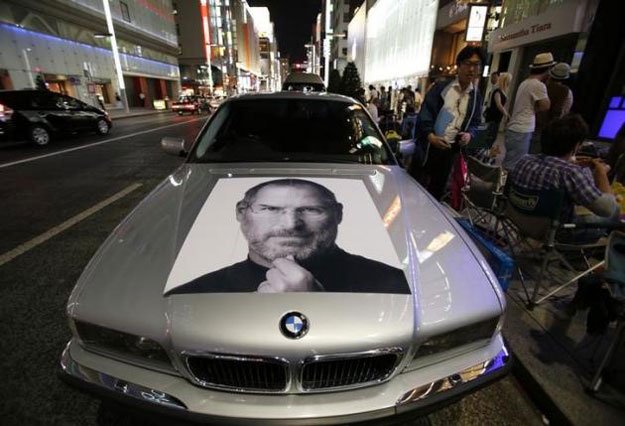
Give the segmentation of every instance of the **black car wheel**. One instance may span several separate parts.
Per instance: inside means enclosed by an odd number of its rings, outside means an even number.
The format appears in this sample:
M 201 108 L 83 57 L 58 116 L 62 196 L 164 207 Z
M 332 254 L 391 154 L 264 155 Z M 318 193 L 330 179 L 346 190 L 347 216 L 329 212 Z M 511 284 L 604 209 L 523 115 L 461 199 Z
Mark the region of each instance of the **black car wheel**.
M 105 135 L 109 133 L 110 129 L 110 127 L 106 120 L 102 119 L 99 119 L 97 123 L 96 128 L 96 132 L 101 135 Z
M 178 115 L 181 116 L 183 115 L 183 112 L 182 111 L 178 111 Z
M 34 125 L 29 128 L 29 133 L 28 133 L 30 141 L 39 146 L 43 146 L 47 145 L 50 141 L 50 133 L 48 129 L 40 125 Z

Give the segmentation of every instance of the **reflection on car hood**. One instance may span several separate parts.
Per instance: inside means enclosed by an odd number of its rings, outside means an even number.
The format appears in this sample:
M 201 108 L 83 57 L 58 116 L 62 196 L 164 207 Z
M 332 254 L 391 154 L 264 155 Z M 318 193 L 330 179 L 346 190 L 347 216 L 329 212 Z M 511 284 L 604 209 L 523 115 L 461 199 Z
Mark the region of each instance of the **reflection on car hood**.
M 290 311 L 300 311 L 311 319 L 311 329 L 305 340 L 317 350 L 343 345 L 346 351 L 405 343 L 418 334 L 425 337 L 498 315 L 502 312 L 504 302 L 496 280 L 477 249 L 441 206 L 437 203 L 399 167 L 344 165 L 329 168 L 325 165 L 297 164 L 269 164 L 260 166 L 255 163 L 250 165 L 204 164 L 185 164 L 155 189 L 114 231 L 87 266 L 71 296 L 68 308 L 70 315 L 92 323 L 141 335 L 191 351 L 220 350 L 236 353 L 260 347 L 271 347 L 270 354 L 286 340 L 279 333 L 277 323 L 282 315 Z M 258 293 L 225 293 L 184 294 L 164 297 L 163 292 L 172 268 L 199 213 L 219 180 L 239 177 L 326 178 L 361 181 L 369 195 L 389 236 L 410 287 L 411 294 L 315 293 L 264 294 Z M 209 250 L 197 255 L 209 258 L 212 251 L 224 250 L 224 241 L 210 241 Z M 272 323 L 274 334 L 267 335 L 267 320 Z M 234 215 L 234 206 L 217 206 L 228 211 Z

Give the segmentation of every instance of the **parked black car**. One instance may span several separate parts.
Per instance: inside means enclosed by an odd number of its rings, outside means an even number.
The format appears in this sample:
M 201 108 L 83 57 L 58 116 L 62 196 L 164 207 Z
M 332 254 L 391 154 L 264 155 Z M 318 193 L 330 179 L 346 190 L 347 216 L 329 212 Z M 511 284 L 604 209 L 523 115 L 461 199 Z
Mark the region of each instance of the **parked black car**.
M 111 120 L 106 112 L 72 97 L 45 90 L 0 90 L 0 139 L 9 140 L 16 140 L 27 139 L 39 146 L 47 145 L 50 141 L 52 136 L 61 133 L 71 133 L 93 131 L 101 135 L 108 134 L 112 125 Z

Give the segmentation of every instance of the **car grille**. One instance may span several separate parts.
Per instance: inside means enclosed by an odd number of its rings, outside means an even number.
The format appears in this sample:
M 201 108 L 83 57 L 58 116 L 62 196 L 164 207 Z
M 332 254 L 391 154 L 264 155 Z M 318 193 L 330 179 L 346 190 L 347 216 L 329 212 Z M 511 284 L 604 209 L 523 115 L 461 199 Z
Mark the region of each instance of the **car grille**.
M 187 361 L 190 371 L 203 386 L 245 391 L 278 392 L 286 389 L 288 380 L 287 365 L 278 361 L 254 358 L 189 357 Z
M 296 363 L 290 364 L 285 360 L 239 355 L 225 355 L 213 354 L 201 356 L 188 356 L 186 359 L 189 372 L 193 375 L 195 383 L 205 387 L 242 392 L 277 393 L 328 391 L 353 388 L 374 384 L 384 380 L 391 375 L 399 361 L 400 351 L 390 351 L 385 350 L 355 354 L 331 355 L 306 360 L 303 364 Z
M 362 384 L 380 381 L 388 377 L 393 371 L 398 359 L 397 354 L 382 354 L 371 356 L 341 359 L 321 360 L 309 362 L 304 367 L 302 377 L 302 388 L 305 390 L 315 390 L 342 387 L 349 387 Z

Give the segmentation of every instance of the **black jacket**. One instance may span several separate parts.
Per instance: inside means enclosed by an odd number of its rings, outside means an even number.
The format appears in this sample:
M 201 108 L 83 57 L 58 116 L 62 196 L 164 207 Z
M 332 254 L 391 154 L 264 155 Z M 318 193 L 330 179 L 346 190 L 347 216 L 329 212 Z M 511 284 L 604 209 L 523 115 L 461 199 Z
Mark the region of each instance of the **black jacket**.
M 326 292 L 390 293 L 399 294 L 411 294 L 404 272 L 397 268 L 360 256 L 350 254 L 337 247 L 329 253 L 319 256 L 310 261 L 301 263 L 301 266 L 308 270 L 322 286 Z M 170 290 L 166 295 L 193 293 L 256 292 L 259 284 L 266 280 L 266 273 L 269 269 L 248 259 L 204 275 L 190 282 Z

